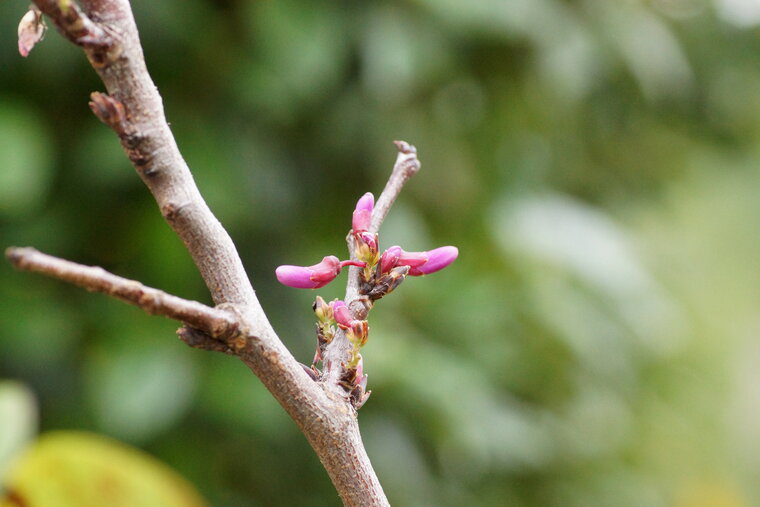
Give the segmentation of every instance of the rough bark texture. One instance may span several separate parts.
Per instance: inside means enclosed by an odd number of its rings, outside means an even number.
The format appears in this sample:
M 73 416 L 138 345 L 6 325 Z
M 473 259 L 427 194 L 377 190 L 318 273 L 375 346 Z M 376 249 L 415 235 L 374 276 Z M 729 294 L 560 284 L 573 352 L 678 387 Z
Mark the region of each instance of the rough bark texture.
M 92 93 L 90 106 L 94 113 L 117 134 L 128 157 L 155 198 L 162 215 L 185 244 L 212 295 L 216 309 L 170 296 L 93 268 L 75 265 L 60 269 L 35 269 L 94 290 L 110 293 L 144 308 L 156 310 L 156 301 L 161 300 L 161 313 L 180 320 L 193 327 L 180 329 L 180 336 L 191 345 L 237 355 L 257 376 L 299 426 L 324 465 L 345 505 L 389 505 L 362 444 L 355 411 L 342 391 L 333 384 L 318 383 L 311 379 L 278 338 L 259 303 L 232 240 L 201 197 L 186 163 L 180 153 L 165 119 L 162 100 L 147 71 L 130 5 L 127 0 L 81 0 L 81 9 L 70 0 L 34 0 L 35 4 L 50 18 L 64 36 L 82 48 L 105 85 L 108 94 Z M 36 251 L 12 248 L 7 254 L 20 269 L 33 269 Z M 194 311 L 212 320 L 217 317 L 233 320 L 232 327 L 219 334 L 192 315 Z M 124 281 L 136 293 L 116 288 Z M 155 296 L 149 306 L 144 295 L 149 293 Z M 74 279 L 61 275 L 68 272 Z

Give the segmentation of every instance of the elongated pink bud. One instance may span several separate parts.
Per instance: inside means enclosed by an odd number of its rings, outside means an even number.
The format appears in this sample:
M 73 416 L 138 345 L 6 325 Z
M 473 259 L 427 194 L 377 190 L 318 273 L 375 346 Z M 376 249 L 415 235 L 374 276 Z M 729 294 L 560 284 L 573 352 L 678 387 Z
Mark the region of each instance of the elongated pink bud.
M 306 267 L 289 265 L 279 266 L 276 270 L 276 277 L 282 284 L 296 288 L 307 288 L 311 289 L 323 287 L 333 280 L 341 272 L 341 263 L 337 257 L 333 256 L 325 256 L 321 262 L 315 265 Z
M 405 265 L 410 267 L 408 275 L 415 276 L 419 276 L 433 273 L 446 267 L 454 261 L 458 256 L 458 249 L 453 246 L 444 246 L 425 252 L 402 252 L 396 264 L 399 266 Z
M 374 197 L 372 193 L 367 192 L 358 200 L 352 219 L 352 230 L 356 235 L 369 230 L 372 212 L 374 208 Z

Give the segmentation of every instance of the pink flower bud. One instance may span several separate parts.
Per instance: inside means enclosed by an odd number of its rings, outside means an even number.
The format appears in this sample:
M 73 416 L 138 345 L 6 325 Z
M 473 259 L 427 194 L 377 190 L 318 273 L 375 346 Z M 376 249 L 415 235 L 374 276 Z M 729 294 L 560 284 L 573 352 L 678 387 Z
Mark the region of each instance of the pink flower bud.
M 363 232 L 358 234 L 354 234 L 354 251 L 357 258 L 373 267 L 377 263 L 379 258 L 378 251 L 378 236 L 379 235 L 367 232 Z
M 352 219 L 352 231 L 356 234 L 369 230 L 372 212 L 374 207 L 374 197 L 372 193 L 367 192 L 358 200 Z
M 379 235 L 367 232 L 364 232 L 358 235 L 362 242 L 367 245 L 371 252 L 377 253 L 378 249 L 378 236 Z
M 388 273 L 396 266 L 403 251 L 400 246 L 393 246 L 384 251 L 380 259 L 380 265 L 381 273 Z
M 333 310 L 333 316 L 339 327 L 343 329 L 349 329 L 351 326 L 352 317 L 350 312 L 347 306 L 343 301 L 338 300 L 330 303 Z
M 306 267 L 289 265 L 279 266 L 276 270 L 276 277 L 282 284 L 296 288 L 309 288 L 311 289 L 323 287 L 333 280 L 341 272 L 341 263 L 337 257 L 333 256 L 325 256 L 321 262 L 315 265 Z
M 21 56 L 26 57 L 35 45 L 44 37 L 47 27 L 42 17 L 41 11 L 35 7 L 31 7 L 22 18 L 18 27 L 18 48 Z
M 414 276 L 419 276 L 429 274 L 441 270 L 453 262 L 458 257 L 458 249 L 453 246 L 444 246 L 425 252 L 402 252 L 396 264 L 410 266 L 409 275 Z

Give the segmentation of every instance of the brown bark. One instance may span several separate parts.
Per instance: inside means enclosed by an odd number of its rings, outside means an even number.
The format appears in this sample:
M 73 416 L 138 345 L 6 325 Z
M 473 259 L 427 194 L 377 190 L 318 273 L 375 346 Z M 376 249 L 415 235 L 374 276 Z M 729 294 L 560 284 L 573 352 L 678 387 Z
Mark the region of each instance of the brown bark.
M 93 290 L 109 293 L 149 311 L 180 320 L 189 326 L 180 330 L 180 337 L 190 345 L 237 355 L 258 377 L 298 425 L 317 454 L 346 505 L 389 505 L 361 441 L 356 412 L 334 380 L 315 382 L 303 369 L 278 338 L 261 307 L 231 238 L 209 209 L 199 192 L 188 167 L 180 153 L 165 118 L 162 100 L 147 71 L 129 0 L 81 0 L 81 8 L 71 0 L 33 0 L 39 9 L 49 17 L 64 36 L 82 48 L 105 85 L 108 94 L 92 93 L 90 106 L 94 113 L 115 132 L 138 173 L 153 195 L 163 217 L 185 244 L 211 293 L 216 308 L 180 299 L 91 267 L 82 266 L 46 256 L 31 249 L 9 249 L 7 255 L 17 267 L 54 276 Z M 379 200 L 371 225 L 377 229 L 403 184 L 419 167 L 413 147 L 399 141 L 400 153 L 389 186 Z

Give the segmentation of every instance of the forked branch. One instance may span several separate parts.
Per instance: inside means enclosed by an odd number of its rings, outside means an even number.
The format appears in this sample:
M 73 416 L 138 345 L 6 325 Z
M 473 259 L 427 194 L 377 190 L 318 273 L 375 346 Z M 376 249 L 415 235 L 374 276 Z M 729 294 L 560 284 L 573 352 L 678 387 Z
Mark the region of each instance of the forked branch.
M 17 269 L 40 273 L 65 281 L 90 291 L 104 293 L 138 307 L 150 314 L 166 316 L 203 331 L 215 339 L 226 339 L 239 333 L 239 319 L 232 311 L 216 308 L 212 308 L 198 302 L 186 300 L 146 286 L 139 282 L 114 275 L 99 267 L 87 266 L 65 260 L 42 253 L 33 248 L 10 247 L 6 251 L 6 257 Z
M 344 392 L 336 388 L 334 378 L 315 383 L 278 338 L 261 307 L 231 238 L 210 210 L 198 190 L 188 167 L 181 155 L 164 116 L 162 100 L 146 68 L 137 30 L 128 0 L 82 0 L 78 6 L 73 0 L 34 0 L 34 4 L 47 16 L 64 36 L 82 48 L 107 89 L 107 93 L 92 93 L 90 106 L 95 115 L 115 132 L 134 167 L 153 195 L 164 218 L 185 244 L 201 274 L 217 307 L 212 308 L 197 302 L 185 300 L 93 267 L 83 266 L 46 255 L 29 248 L 10 248 L 6 254 L 16 268 L 43 273 L 91 290 L 105 293 L 136 305 L 149 313 L 167 316 L 186 324 L 179 332 L 180 337 L 191 346 L 235 354 L 253 371 L 298 425 L 316 452 L 346 505 L 389 505 L 361 441 L 355 411 Z M 391 177 L 372 214 L 371 231 L 376 232 L 404 184 L 419 168 L 414 146 L 398 141 L 399 154 Z M 352 269 L 348 294 L 357 300 L 357 271 Z

